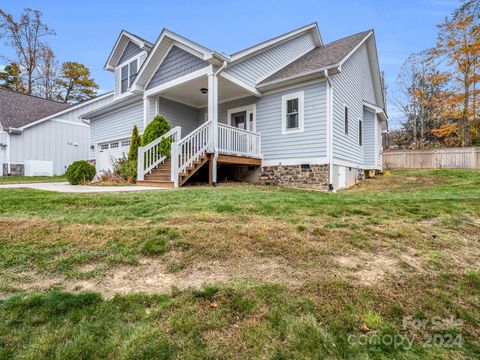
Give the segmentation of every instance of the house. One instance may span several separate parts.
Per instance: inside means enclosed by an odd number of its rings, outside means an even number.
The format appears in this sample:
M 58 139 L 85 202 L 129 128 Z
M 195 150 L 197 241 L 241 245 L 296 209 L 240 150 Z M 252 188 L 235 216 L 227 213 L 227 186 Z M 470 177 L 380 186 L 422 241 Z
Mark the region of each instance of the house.
M 317 24 L 313 23 L 229 55 L 217 52 L 164 28 L 155 44 L 126 31 L 121 31 L 105 64 L 105 69 L 113 73 L 114 101 L 82 116 L 90 121 L 90 158 L 95 159 L 98 171 L 110 169 L 114 159 L 127 152 L 132 126 L 137 125 L 141 133 L 156 114 L 162 114 L 173 129 L 163 136 L 172 141 L 170 160 L 158 154 L 159 139 L 139 150 L 138 181 L 143 184 L 176 187 L 201 176 L 212 184 L 226 178 L 271 184 L 327 190 L 347 187 L 363 177 L 365 171 L 382 170 L 382 134 L 387 128 L 383 85 L 377 57 L 374 30 L 367 30 L 324 45 Z
M 81 114 L 91 111 L 100 106 L 104 106 L 113 100 L 113 93 L 106 94 L 85 102 L 75 105 L 71 105 L 20 93 L 0 88 L 0 176 L 15 175 L 60 175 L 64 173 L 69 164 L 76 160 L 88 159 L 89 145 L 89 125 L 80 119 Z

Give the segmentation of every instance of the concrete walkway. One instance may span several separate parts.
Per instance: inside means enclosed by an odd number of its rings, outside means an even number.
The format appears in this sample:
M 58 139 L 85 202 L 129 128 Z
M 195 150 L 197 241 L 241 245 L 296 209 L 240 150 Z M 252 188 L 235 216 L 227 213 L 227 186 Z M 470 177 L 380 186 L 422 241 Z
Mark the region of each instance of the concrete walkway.
M 51 182 L 49 183 L 33 183 L 11 184 L 6 184 L 0 185 L 0 189 L 26 188 L 67 193 L 92 193 L 115 192 L 133 192 L 137 191 L 160 190 L 168 190 L 166 189 L 157 187 L 137 186 L 133 185 L 125 186 L 93 186 L 75 185 L 71 185 L 67 182 Z

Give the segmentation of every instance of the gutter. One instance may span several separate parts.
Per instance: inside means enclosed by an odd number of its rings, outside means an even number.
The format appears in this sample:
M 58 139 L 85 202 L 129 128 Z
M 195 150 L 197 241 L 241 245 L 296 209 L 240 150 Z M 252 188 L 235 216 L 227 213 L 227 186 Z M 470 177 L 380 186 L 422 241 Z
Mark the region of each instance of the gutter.
M 15 128 L 9 127 L 10 128 L 6 128 L 5 131 L 9 134 L 13 134 L 18 135 L 23 133 L 23 130 L 19 128 Z
M 324 74 L 327 84 L 327 121 L 326 125 L 327 129 L 327 152 L 328 174 L 328 191 L 334 191 L 333 184 L 333 108 L 333 86 L 331 82 L 330 77 L 328 73 L 328 69 L 324 69 Z

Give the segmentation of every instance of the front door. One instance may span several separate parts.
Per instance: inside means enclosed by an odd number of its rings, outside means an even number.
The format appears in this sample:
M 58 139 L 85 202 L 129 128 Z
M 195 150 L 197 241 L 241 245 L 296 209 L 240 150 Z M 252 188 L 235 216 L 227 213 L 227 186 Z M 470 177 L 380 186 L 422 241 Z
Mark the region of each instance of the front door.
M 255 131 L 254 122 L 254 117 L 253 110 L 244 110 L 246 111 L 242 111 L 231 113 L 230 124 L 235 127 L 245 130 L 250 131 Z

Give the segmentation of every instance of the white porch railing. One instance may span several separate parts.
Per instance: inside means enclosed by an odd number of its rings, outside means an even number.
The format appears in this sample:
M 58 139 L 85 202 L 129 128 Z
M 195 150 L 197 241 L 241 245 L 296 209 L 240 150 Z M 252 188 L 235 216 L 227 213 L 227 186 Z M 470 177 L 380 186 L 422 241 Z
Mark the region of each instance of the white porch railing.
M 206 154 L 209 149 L 211 142 L 211 121 L 207 121 L 182 139 L 172 144 L 171 151 L 171 156 L 172 160 L 171 167 L 171 179 L 174 183 L 174 187 L 178 186 L 178 177 L 190 167 L 196 161 Z
M 218 131 L 218 154 L 257 158 L 261 158 L 260 149 L 260 135 L 256 133 L 237 128 L 224 124 L 219 123 L 217 129 L 213 130 L 212 121 L 207 121 L 182 139 L 181 137 L 181 127 L 176 127 L 161 137 L 144 147 L 139 147 L 138 152 L 138 162 L 137 177 L 139 181 L 144 180 L 144 176 L 160 164 L 166 160 L 165 156 L 160 155 L 159 147 L 162 139 L 168 138 L 172 141 L 171 146 L 171 180 L 176 188 L 178 186 L 179 176 L 188 170 L 194 163 L 202 158 L 207 152 L 214 152 L 213 146 L 213 131 Z
M 181 127 L 175 127 L 162 136 L 153 141 L 144 147 L 138 147 L 137 179 L 141 181 L 144 180 L 144 176 L 161 163 L 166 160 L 167 157 L 160 154 L 160 144 L 162 140 L 167 138 L 171 140 L 172 144 L 178 141 L 181 137 Z
M 226 124 L 218 123 L 218 150 L 220 154 L 248 157 L 260 158 L 260 135 L 256 133 L 231 126 Z

